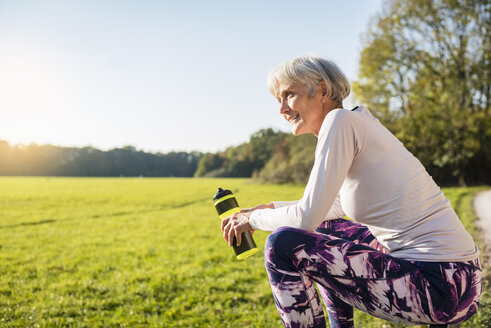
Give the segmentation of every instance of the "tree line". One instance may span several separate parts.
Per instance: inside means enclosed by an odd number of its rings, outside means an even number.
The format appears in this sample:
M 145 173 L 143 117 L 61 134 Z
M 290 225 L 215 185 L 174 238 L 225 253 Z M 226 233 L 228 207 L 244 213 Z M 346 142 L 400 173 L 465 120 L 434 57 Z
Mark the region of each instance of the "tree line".
M 161 177 L 192 177 L 196 170 L 198 162 L 202 155 L 198 152 L 172 152 L 165 154 L 158 153 L 156 154 L 139 151 L 131 146 L 104 151 L 91 147 L 78 148 L 74 147 L 60 147 L 49 145 L 41 145 L 31 144 L 26 146 L 22 145 L 10 145 L 5 141 L 0 140 L 0 175 L 11 176 L 98 176 L 138 176 Z
M 249 141 L 216 153 L 184 152 L 156 153 L 148 153 L 131 146 L 104 151 L 91 147 L 62 147 L 50 145 L 12 145 L 0 139 L 0 176 L 70 176 L 117 177 L 122 176 L 133 177 L 137 176 L 162 177 L 254 177 L 257 181 L 279 183 L 302 183 L 306 181 L 313 162 L 316 139 L 312 136 L 294 137 L 288 133 L 266 129 L 262 129 L 252 135 Z

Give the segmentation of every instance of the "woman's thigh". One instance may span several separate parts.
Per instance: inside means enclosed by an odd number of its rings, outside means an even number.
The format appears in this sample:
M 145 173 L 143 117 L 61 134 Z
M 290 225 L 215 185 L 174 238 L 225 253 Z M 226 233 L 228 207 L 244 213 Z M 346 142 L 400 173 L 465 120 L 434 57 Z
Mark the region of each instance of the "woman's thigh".
M 377 250 L 384 253 L 388 253 L 387 249 L 373 236 L 368 227 L 364 225 L 357 222 L 345 219 L 335 219 L 333 220 L 327 220 L 322 222 L 316 230 L 316 232 L 328 235 L 334 237 L 351 241 L 358 244 L 362 244 Z

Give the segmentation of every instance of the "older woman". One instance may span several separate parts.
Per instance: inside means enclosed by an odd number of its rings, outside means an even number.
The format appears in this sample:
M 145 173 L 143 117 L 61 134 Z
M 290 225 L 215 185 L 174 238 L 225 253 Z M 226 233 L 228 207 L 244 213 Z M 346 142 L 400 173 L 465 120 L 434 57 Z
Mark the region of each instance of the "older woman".
M 274 231 L 267 239 L 265 253 L 266 267 L 276 305 L 285 327 L 325 327 L 325 319 L 321 303 L 313 282 L 317 283 L 327 309 L 331 327 L 353 327 L 353 307 L 388 321 L 410 324 L 438 324 L 463 322 L 477 311 L 481 295 L 481 272 L 478 249 L 470 235 L 464 228 L 449 202 L 418 160 L 364 107 L 358 106 L 351 110 L 342 109 L 342 101 L 349 95 L 350 87 L 346 78 L 336 65 L 329 61 L 318 57 L 301 57 L 285 63 L 271 72 L 268 81 L 270 90 L 280 103 L 280 112 L 291 125 L 294 136 L 310 132 L 318 137 L 314 165 L 303 196 L 298 202 L 273 202 L 237 213 L 223 220 L 222 227 L 224 237 L 231 245 L 234 235 L 240 244 L 240 233 L 246 230 Z M 342 219 L 348 215 L 352 220 Z

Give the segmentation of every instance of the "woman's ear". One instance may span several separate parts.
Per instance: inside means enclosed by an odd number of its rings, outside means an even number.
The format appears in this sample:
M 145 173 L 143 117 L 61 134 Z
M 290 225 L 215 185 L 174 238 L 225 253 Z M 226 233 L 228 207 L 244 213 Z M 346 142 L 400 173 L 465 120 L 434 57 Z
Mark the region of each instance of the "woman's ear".
M 318 88 L 320 88 L 320 89 L 322 96 L 326 98 L 327 99 L 329 99 L 331 95 L 329 94 L 327 94 L 327 86 L 324 80 L 323 80 L 319 83 Z

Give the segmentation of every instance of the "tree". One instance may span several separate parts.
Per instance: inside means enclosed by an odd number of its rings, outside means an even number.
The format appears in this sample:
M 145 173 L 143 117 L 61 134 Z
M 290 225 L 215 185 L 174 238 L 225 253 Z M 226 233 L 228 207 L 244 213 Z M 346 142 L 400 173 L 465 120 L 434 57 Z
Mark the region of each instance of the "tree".
M 250 138 L 249 142 L 241 144 L 237 146 L 228 148 L 223 152 L 219 152 L 215 154 L 210 153 L 206 154 L 200 159 L 195 176 L 200 177 L 251 177 L 256 172 L 260 171 L 270 159 L 277 143 L 279 141 L 285 138 L 287 133 L 275 131 L 269 127 L 268 129 L 262 129 L 254 133 Z
M 225 158 L 221 154 L 207 153 L 201 157 L 198 163 L 197 169 L 195 173 L 195 177 L 199 177 L 210 176 L 216 175 L 218 171 L 222 168 Z
M 249 156 L 251 164 L 251 171 L 249 176 L 255 172 L 260 170 L 264 167 L 271 157 L 274 150 L 278 142 L 286 138 L 288 134 L 281 132 L 277 132 L 270 128 L 266 129 L 262 129 L 255 133 L 250 137 L 249 146 Z
M 277 142 L 272 154 L 271 158 L 266 164 L 263 169 L 254 175 L 255 179 L 262 182 L 275 183 L 298 183 L 303 184 L 307 182 L 314 162 L 315 152 L 315 148 L 317 139 L 312 135 L 292 136 L 294 135 L 285 135 L 282 139 Z
M 365 36 L 365 47 L 361 53 L 358 80 L 353 87 L 356 96 L 371 109 L 422 162 L 434 177 L 445 183 L 466 184 L 466 179 L 471 182 L 490 183 L 488 174 L 491 157 L 490 144 L 491 140 L 490 101 L 490 43 L 491 9 L 489 0 L 393 0 L 386 2 L 383 12 L 375 19 Z

